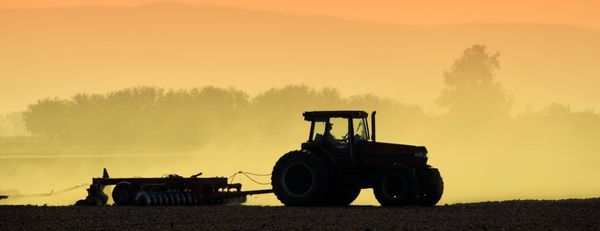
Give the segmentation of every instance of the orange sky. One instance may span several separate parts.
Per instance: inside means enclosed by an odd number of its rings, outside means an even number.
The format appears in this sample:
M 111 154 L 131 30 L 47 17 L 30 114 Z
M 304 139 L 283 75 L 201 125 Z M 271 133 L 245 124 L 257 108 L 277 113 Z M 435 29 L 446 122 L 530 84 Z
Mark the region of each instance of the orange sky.
M 29 104 L 43 97 L 68 97 L 79 92 L 95 93 L 141 85 L 152 85 L 170 88 L 212 85 L 223 87 L 235 86 L 253 95 L 273 87 L 280 87 L 289 84 L 307 84 L 312 87 L 336 87 L 345 95 L 375 92 L 380 96 L 431 107 L 443 84 L 442 73 L 466 46 L 485 43 L 493 51 L 501 51 L 501 70 L 498 79 L 515 98 L 515 112 L 522 112 L 529 105 L 542 107 L 553 102 L 560 102 L 578 108 L 600 109 L 598 97 L 600 55 L 600 20 L 583 20 L 596 17 L 593 12 L 597 9 L 591 1 L 575 0 L 563 7 L 556 1 L 532 0 L 528 4 L 479 2 L 470 0 L 447 1 L 433 4 L 434 0 L 426 0 L 400 6 L 390 1 L 376 0 L 367 5 L 357 1 L 332 2 L 307 1 L 233 0 L 179 0 L 189 4 L 229 4 L 254 9 L 294 12 L 299 14 L 278 13 L 215 7 L 196 7 L 166 4 L 132 8 L 122 7 L 149 4 L 151 0 L 132 0 L 125 3 L 117 0 L 0 0 L 0 9 L 19 8 L 114 5 L 119 7 L 96 7 L 53 10 L 5 10 L 0 13 L 0 98 L 9 100 L 0 100 L 0 114 L 22 110 Z M 444 26 L 413 26 L 358 22 L 310 16 L 306 13 L 381 21 L 385 20 L 408 24 L 444 24 Z M 367 77 L 377 79 L 367 84 L 354 84 Z M 552 23 L 564 25 L 528 25 L 535 22 Z M 450 25 L 456 22 L 493 22 Z M 591 30 L 575 28 L 568 25 L 596 28 Z M 342 76 L 353 81 L 339 81 Z M 34 87 L 32 91 L 21 90 Z
M 596 13 L 600 10 L 600 1 L 592 0 L 514 0 L 492 1 L 470 0 L 454 0 L 450 1 L 434 0 L 410 1 L 375 0 L 368 1 L 346 0 L 325 1 L 315 0 L 289 0 L 285 1 L 277 0 L 179 0 L 178 2 L 193 4 L 211 4 L 235 6 L 257 9 L 328 15 L 347 18 L 356 18 L 377 21 L 385 21 L 410 24 L 448 24 L 477 21 L 492 22 L 538 23 L 563 24 L 600 29 L 600 14 Z M 156 0 L 8 0 L 1 0 L 0 8 L 29 8 L 75 6 L 90 5 L 104 5 L 133 6 L 152 2 Z

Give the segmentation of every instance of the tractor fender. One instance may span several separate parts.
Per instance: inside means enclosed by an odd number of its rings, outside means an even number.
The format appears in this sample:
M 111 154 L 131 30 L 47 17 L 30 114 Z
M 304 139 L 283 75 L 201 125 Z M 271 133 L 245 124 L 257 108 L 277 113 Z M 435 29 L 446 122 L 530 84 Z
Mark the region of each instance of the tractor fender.
M 411 170 L 413 173 L 418 174 L 416 169 L 404 164 L 396 162 L 392 163 L 380 166 L 374 169 L 371 169 L 368 173 L 368 178 L 370 182 L 374 182 L 376 179 L 376 178 L 381 171 L 385 169 L 388 169 L 393 167 L 398 166 Z
M 301 151 L 316 155 L 322 160 L 323 160 L 327 167 L 335 174 L 337 167 L 336 163 L 333 158 L 331 154 L 325 150 L 317 146 L 313 147 L 309 148 L 311 149 L 303 149 L 299 151 Z

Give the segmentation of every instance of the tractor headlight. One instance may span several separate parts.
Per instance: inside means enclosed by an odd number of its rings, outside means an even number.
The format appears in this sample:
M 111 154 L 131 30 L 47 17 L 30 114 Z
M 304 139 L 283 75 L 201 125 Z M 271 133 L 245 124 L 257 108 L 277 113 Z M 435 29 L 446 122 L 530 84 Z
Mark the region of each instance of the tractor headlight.
M 428 152 L 416 152 L 414 155 L 415 157 L 422 158 L 426 157 L 427 153 Z

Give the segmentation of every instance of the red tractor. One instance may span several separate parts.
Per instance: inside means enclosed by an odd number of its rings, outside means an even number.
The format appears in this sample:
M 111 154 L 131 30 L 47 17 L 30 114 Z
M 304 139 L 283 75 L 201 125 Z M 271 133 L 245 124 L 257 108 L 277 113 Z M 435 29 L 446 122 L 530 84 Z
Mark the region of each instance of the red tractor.
M 304 119 L 311 123 L 308 140 L 301 145 L 301 149 L 289 152 L 281 157 L 273 168 L 272 177 L 272 185 L 274 193 L 281 202 L 288 206 L 346 206 L 353 202 L 363 188 L 373 188 L 375 196 L 379 203 L 384 206 L 434 206 L 440 199 L 443 193 L 443 181 L 439 171 L 427 164 L 427 149 L 422 146 L 416 146 L 376 142 L 375 117 L 376 111 L 371 114 L 371 132 L 367 121 L 368 113 L 361 111 L 311 111 L 303 113 Z

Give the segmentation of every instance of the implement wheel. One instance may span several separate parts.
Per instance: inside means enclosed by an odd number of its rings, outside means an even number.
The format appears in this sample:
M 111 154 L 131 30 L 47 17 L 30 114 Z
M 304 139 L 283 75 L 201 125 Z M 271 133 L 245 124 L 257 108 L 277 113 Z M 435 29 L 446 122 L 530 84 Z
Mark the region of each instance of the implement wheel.
M 135 187 L 129 182 L 119 182 L 115 187 L 112 192 L 112 197 L 116 205 L 130 205 L 134 204 L 135 197 L 137 193 Z

